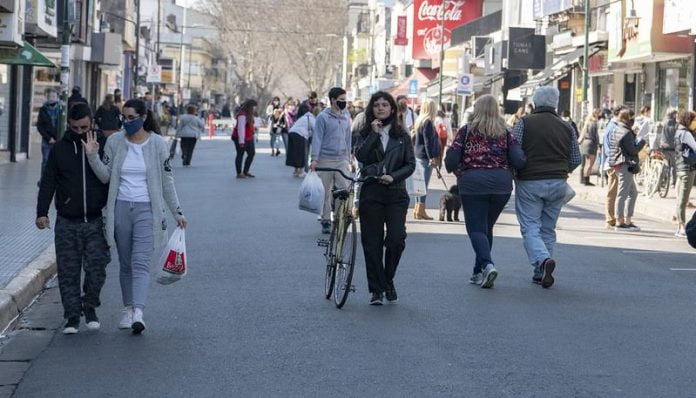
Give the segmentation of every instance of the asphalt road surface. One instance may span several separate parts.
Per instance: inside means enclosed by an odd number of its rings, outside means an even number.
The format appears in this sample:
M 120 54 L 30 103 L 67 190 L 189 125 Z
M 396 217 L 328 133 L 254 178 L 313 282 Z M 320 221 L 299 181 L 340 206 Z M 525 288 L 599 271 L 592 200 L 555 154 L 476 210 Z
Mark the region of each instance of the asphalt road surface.
M 401 302 L 396 306 L 370 307 L 361 248 L 354 281 L 357 290 L 341 311 L 323 297 L 324 250 L 315 244 L 321 228 L 314 215 L 296 210 L 299 182 L 281 158 L 272 157 L 262 141 L 253 170 L 256 180 L 235 180 L 231 141 L 206 141 L 197 145 L 192 167 L 183 169 L 177 159 L 175 172 L 179 194 L 190 223 L 187 235 L 190 274 L 182 281 L 166 287 L 153 283 L 145 316 L 148 328 L 141 337 L 117 329 L 120 313 L 117 262 L 110 264 L 101 306 L 102 331 L 90 334 L 83 329 L 77 336 L 54 335 L 48 347 L 34 360 L 13 395 L 17 397 L 174 397 L 319 396 L 402 397 L 406 396 L 561 397 L 696 397 L 695 291 L 696 269 L 693 250 L 672 236 L 674 226 L 638 217 L 636 221 L 645 232 L 621 235 L 603 228 L 601 207 L 580 201 L 571 202 L 560 221 L 556 285 L 547 291 L 531 283 L 532 267 L 527 263 L 511 201 L 495 232 L 494 259 L 500 274 L 492 291 L 468 285 L 474 255 L 462 224 L 409 221 L 407 247 L 396 280 Z M 443 184 L 433 180 L 428 213 L 434 216 Z M 54 298 L 31 309 L 42 312 L 55 317 L 61 315 Z

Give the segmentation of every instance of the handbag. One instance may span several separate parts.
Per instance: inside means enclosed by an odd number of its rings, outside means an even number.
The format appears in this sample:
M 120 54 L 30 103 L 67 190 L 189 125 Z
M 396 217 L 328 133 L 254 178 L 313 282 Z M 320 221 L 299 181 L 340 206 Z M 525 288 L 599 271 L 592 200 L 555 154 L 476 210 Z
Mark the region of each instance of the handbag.
M 425 180 L 424 168 L 420 162 L 416 162 L 416 166 L 414 172 L 406 181 L 406 186 L 407 192 L 410 196 L 419 197 L 427 195 L 427 188 Z
M 444 161 L 445 165 L 445 168 L 448 173 L 453 173 L 459 167 L 463 155 L 464 147 L 468 138 L 468 129 L 465 125 L 462 130 L 458 133 L 452 146 L 449 147 L 446 153 Z M 459 139 L 463 136 L 463 140 Z

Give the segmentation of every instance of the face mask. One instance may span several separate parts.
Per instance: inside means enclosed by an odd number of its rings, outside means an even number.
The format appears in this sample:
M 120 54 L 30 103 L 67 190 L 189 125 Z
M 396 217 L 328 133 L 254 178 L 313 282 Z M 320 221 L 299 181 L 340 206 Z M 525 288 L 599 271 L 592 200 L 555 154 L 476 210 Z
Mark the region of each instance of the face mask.
M 694 131 L 696 131 L 696 120 L 694 120 L 694 122 L 693 120 L 689 126 L 689 130 Z
M 345 109 L 347 105 L 347 101 L 343 101 L 338 100 L 336 101 L 336 105 L 340 110 L 344 110 Z
M 142 128 L 144 123 L 144 119 L 140 117 L 131 121 L 125 121 L 123 124 L 124 129 L 127 135 L 131 136 L 135 134 Z
M 279 101 L 273 101 L 273 105 L 278 106 L 279 105 Z

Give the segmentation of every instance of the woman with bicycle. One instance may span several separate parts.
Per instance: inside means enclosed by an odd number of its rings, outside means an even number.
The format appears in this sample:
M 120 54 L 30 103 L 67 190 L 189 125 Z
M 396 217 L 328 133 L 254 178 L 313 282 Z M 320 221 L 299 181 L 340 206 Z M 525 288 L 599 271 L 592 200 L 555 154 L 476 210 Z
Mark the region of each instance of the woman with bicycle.
M 398 299 L 394 281 L 396 271 L 405 246 L 406 234 L 406 216 L 410 200 L 406 190 L 405 180 L 415 171 L 415 158 L 412 143 L 408 133 L 400 124 L 397 115 L 397 106 L 393 97 L 388 93 L 380 91 L 372 96 L 366 109 L 365 124 L 361 132 L 355 156 L 362 165 L 361 172 L 363 177 L 372 177 L 361 186 L 359 202 L 361 229 L 361 240 L 363 247 L 366 265 L 371 305 L 383 305 L 383 294 L 389 303 L 396 303 Z
M 692 111 L 685 111 L 679 115 L 678 121 L 679 125 L 675 137 L 676 159 L 675 165 L 677 178 L 677 197 L 676 220 L 678 225 L 678 229 L 674 236 L 681 238 L 686 237 L 685 225 L 686 223 L 686 210 L 690 195 L 696 176 L 696 165 L 691 163 L 684 157 L 682 147 L 685 145 L 689 147 L 691 151 L 696 152 L 696 141 L 694 137 L 696 130 L 696 114 Z

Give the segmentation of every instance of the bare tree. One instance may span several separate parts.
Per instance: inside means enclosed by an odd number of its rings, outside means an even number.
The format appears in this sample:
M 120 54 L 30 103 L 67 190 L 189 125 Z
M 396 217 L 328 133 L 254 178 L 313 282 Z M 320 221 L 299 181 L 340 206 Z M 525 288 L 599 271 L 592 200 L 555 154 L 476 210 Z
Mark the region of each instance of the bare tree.
M 341 61 L 344 30 L 347 22 L 347 0 L 296 0 L 291 3 L 283 0 L 248 0 L 236 1 L 232 4 L 227 0 L 203 0 L 204 10 L 214 15 L 220 34 L 220 42 L 231 58 L 233 71 L 238 80 L 237 94 L 242 98 L 257 98 L 261 104 L 267 101 L 278 88 L 281 80 L 292 79 L 302 83 L 305 89 L 325 93 L 333 83 Z

